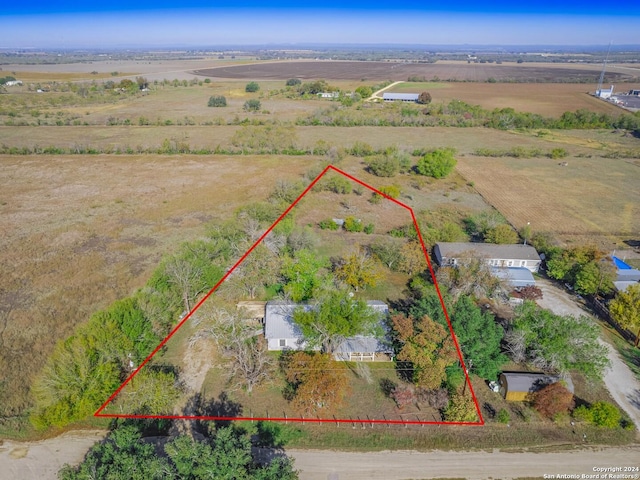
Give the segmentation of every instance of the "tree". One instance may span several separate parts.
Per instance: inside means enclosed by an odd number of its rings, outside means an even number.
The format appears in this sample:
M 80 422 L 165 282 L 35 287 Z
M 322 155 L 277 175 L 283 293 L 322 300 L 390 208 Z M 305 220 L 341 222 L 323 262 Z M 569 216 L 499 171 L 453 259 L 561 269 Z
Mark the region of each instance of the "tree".
M 432 99 L 432 97 L 430 93 L 425 91 L 419 94 L 418 98 L 417 103 L 422 104 L 427 104 L 431 103 Z
M 260 88 L 259 84 L 253 81 L 246 84 L 245 89 L 246 92 L 251 93 L 256 92 L 260 90 Z
M 334 412 L 342 405 L 349 388 L 346 363 L 333 361 L 330 355 L 326 353 L 310 353 L 298 351 L 286 358 L 284 368 L 285 377 L 291 386 L 293 393 L 292 403 L 297 410 L 308 416 L 313 416 L 321 413 L 326 416 Z
M 366 287 L 375 287 L 378 281 L 381 277 L 378 264 L 364 249 L 359 248 L 346 257 L 339 259 L 334 269 L 334 273 L 338 279 L 344 282 L 351 287 L 357 292 L 361 289 L 366 289 Z
M 234 381 L 237 386 L 242 386 L 249 392 L 264 381 L 269 379 L 273 370 L 273 359 L 268 353 L 266 344 L 263 338 L 256 337 L 255 326 L 246 320 L 243 310 L 230 312 L 222 308 L 214 308 L 207 315 L 208 325 L 190 340 L 194 341 L 203 336 L 209 336 L 213 338 L 225 357 L 231 359 L 226 372 L 228 379 Z
M 300 95 L 310 94 L 308 95 L 316 95 L 322 92 L 329 90 L 329 86 L 325 80 L 318 80 L 316 81 L 303 83 L 299 88 Z
M 456 351 L 449 331 L 442 325 L 425 316 L 417 320 L 398 313 L 391 318 L 395 339 L 399 346 L 397 360 L 410 364 L 412 379 L 416 386 L 429 390 L 440 388 L 446 377 L 446 367 L 453 364 L 458 360 Z
M 513 244 L 518 243 L 518 236 L 516 232 L 510 226 L 506 224 L 500 224 L 493 228 L 489 229 L 486 233 L 485 238 L 485 242 L 499 244 Z
M 329 293 L 323 298 L 317 299 L 315 304 L 309 308 L 297 307 L 293 313 L 293 320 L 300 328 L 305 339 L 313 346 L 321 346 L 324 352 L 332 354 L 346 338 L 358 335 L 380 335 L 380 314 L 367 305 L 365 301 L 352 298 L 351 294 L 345 290 L 338 290 Z
M 496 380 L 502 366 L 508 359 L 501 351 L 501 344 L 504 332 L 490 313 L 484 312 L 467 296 L 460 296 L 453 309 L 452 325 L 467 364 L 471 365 L 470 370 L 485 379 Z
M 273 283 L 277 280 L 277 273 L 279 268 L 277 255 L 263 244 L 259 244 L 245 259 L 231 275 L 229 283 L 225 290 L 233 290 L 236 295 L 238 288 L 251 299 L 256 298 L 263 288 Z
M 66 465 L 58 474 L 62 480 L 83 480 L 88 478 L 103 479 L 129 479 L 133 480 L 158 479 L 177 479 L 202 480 L 214 478 L 222 480 L 297 480 L 298 474 L 293 468 L 293 461 L 286 456 L 278 457 L 266 464 L 259 464 L 253 461 L 249 435 L 231 427 L 218 429 L 211 437 L 200 440 L 196 440 L 187 435 L 179 435 L 163 445 L 165 455 L 156 454 L 154 442 L 145 441 L 135 425 L 130 424 L 117 427 L 104 442 L 97 443 L 89 452 L 82 463 L 77 467 Z
M 591 261 L 582 266 L 577 272 L 575 278 L 575 290 L 584 295 L 596 295 L 600 293 L 606 294 L 612 292 L 614 288 L 613 282 L 615 278 L 615 268 L 613 263 L 610 258 L 605 258 L 598 261 Z
M 472 251 L 464 262 L 460 262 L 455 266 L 440 267 L 437 272 L 436 276 L 439 285 L 446 288 L 455 301 L 461 295 L 471 295 L 477 298 L 488 297 L 499 295 L 505 295 L 508 290 L 504 282 L 492 273 L 491 268 L 485 260 L 481 258 L 474 258 Z
M 261 108 L 261 103 L 259 100 L 255 99 L 250 99 L 245 102 L 243 106 L 243 110 L 250 112 L 256 112 L 260 110 Z
M 603 258 L 604 254 L 596 248 L 592 246 L 579 246 L 566 249 L 555 249 L 551 251 L 546 263 L 547 267 L 547 272 L 550 277 L 567 282 L 571 284 L 575 283 L 578 272 L 587 264 L 593 261 L 597 261 Z
M 411 276 L 420 271 L 424 270 L 427 266 L 425 254 L 421 244 L 416 241 L 411 241 L 404 244 L 400 249 L 401 258 L 397 268 L 398 270 Z
M 626 288 L 626 290 L 618 292 L 615 298 L 609 303 L 609 310 L 612 318 L 625 328 L 634 331 L 638 331 L 636 337 L 635 346 L 637 347 L 640 340 L 640 284 L 635 284 Z
M 286 81 L 286 86 L 296 86 L 301 84 L 301 80 L 297 78 L 291 78 Z
M 441 149 L 437 149 L 424 155 L 418 162 L 416 166 L 416 170 L 419 174 L 436 178 L 444 178 L 452 172 L 457 162 L 454 157 L 455 150 L 451 148 L 443 148 Z
M 210 107 L 225 107 L 227 106 L 227 102 L 226 97 L 225 97 L 221 95 L 213 95 L 215 96 L 210 96 L 208 103 L 209 108 Z
M 136 78 L 136 82 L 137 84 L 139 89 L 142 90 L 148 87 L 148 81 L 145 77 L 139 76 L 137 77 Z
M 376 241 L 368 247 L 369 249 L 374 256 L 391 270 L 397 270 L 400 262 L 402 259 L 402 255 L 399 244 L 391 239 L 382 239 Z
M 363 85 L 356 88 L 355 91 L 357 93 L 363 98 L 370 98 L 373 93 L 373 89 L 369 86 L 368 86 Z
M 570 315 L 555 315 L 551 311 L 539 308 L 536 304 L 526 300 L 516 311 L 516 316 L 506 338 L 509 352 L 516 363 L 525 361 L 542 370 L 561 373 L 574 369 L 579 371 L 589 378 L 601 378 L 605 369 L 609 364 L 606 347 L 598 342 L 599 329 L 590 319 L 584 316 L 577 318 Z
M 558 415 L 570 412 L 573 408 L 575 403 L 573 394 L 564 387 L 561 382 L 556 382 L 543 387 L 532 395 L 532 402 L 533 406 L 539 413 L 545 417 L 552 419 Z
M 328 280 L 326 274 L 326 270 L 329 266 L 329 262 L 324 259 L 319 257 L 309 250 L 304 249 L 296 252 L 293 258 L 288 257 L 284 259 L 281 272 L 285 282 L 284 291 L 293 302 L 301 302 L 309 300 L 319 295 L 322 290 L 327 286 Z

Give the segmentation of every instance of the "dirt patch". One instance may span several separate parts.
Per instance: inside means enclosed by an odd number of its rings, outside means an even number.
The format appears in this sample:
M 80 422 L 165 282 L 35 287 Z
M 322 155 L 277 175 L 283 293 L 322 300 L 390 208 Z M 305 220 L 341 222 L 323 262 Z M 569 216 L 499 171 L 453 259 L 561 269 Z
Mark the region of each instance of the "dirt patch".
M 9 456 L 13 459 L 20 459 L 26 457 L 29 451 L 29 447 L 16 447 L 18 448 L 14 448 L 9 452 Z

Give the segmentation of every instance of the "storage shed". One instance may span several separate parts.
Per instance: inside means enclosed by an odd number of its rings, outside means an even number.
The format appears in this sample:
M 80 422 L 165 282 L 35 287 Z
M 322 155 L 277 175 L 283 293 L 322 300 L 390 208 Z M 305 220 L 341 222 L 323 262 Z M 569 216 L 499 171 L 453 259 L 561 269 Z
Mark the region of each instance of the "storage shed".
M 529 399 L 529 395 L 552 383 L 556 383 L 561 380 L 560 377 L 543 373 L 529 372 L 503 372 L 499 378 L 500 392 L 507 401 L 525 401 Z M 574 387 L 569 377 L 563 380 L 567 389 L 573 393 Z

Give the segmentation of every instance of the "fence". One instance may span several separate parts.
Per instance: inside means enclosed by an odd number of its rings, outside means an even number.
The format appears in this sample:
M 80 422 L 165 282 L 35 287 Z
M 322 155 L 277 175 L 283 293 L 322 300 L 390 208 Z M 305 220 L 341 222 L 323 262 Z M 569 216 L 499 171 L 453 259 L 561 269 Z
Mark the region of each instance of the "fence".
M 625 329 L 612 318 L 606 305 L 601 302 L 595 298 L 591 298 L 589 302 L 591 307 L 598 315 L 598 316 L 606 321 L 624 338 L 634 343 L 636 339 L 636 335 L 628 330 Z

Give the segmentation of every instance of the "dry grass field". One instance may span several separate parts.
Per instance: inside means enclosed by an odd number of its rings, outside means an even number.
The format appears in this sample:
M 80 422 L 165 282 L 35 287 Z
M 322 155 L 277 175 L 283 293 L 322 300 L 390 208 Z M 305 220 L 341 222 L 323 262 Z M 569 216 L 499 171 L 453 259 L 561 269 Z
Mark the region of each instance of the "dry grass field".
M 0 392 L 5 407 L 23 407 L 27 401 L 26 392 L 33 377 L 40 369 L 57 340 L 67 337 L 78 323 L 86 321 L 92 313 L 131 293 L 144 284 L 164 253 L 175 251 L 180 243 L 196 238 L 204 233 L 203 225 L 212 220 L 225 220 L 232 216 L 236 208 L 249 201 L 265 199 L 279 178 L 295 178 L 309 167 L 308 159 L 288 157 L 286 171 L 277 168 L 279 157 L 220 157 L 210 158 L 186 156 L 17 157 L 1 156 L 0 161 L 0 270 L 4 273 L 0 282 L 0 370 L 5 381 Z
M 424 91 L 430 92 L 434 103 L 447 103 L 454 99 L 461 100 L 473 105 L 479 105 L 485 109 L 504 108 L 512 108 L 518 111 L 529 112 L 551 117 L 558 117 L 566 111 L 575 111 L 579 109 L 588 109 L 592 111 L 610 114 L 618 114 L 622 111 L 612 104 L 595 98 L 591 95 L 596 88 L 596 84 L 544 83 L 518 84 L 514 83 L 500 83 L 426 82 L 407 82 L 397 85 L 386 91 L 393 92 L 407 92 L 418 93 Z M 634 84 L 630 84 L 628 88 L 633 88 Z
M 557 160 L 543 159 L 490 158 L 467 156 L 460 159 L 457 168 L 464 177 L 473 182 L 478 192 L 507 218 L 518 229 L 530 222 L 532 230 L 552 232 L 567 243 L 594 243 L 606 249 L 611 249 L 627 240 L 638 240 L 640 236 L 640 190 L 637 185 L 640 178 L 640 166 L 628 160 L 622 159 L 586 158 L 569 158 L 566 166 L 561 166 Z

